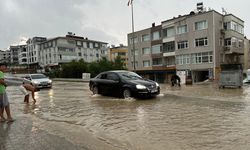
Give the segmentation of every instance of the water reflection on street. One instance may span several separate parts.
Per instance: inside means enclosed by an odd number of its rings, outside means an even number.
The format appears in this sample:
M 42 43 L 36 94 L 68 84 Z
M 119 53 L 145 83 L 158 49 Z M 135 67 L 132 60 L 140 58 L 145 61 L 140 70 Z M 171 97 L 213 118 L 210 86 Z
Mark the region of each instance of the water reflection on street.
M 191 150 L 196 149 L 221 149 L 225 150 L 232 149 L 250 149 L 249 138 L 250 140 L 250 86 L 245 86 L 241 89 L 219 89 L 216 84 L 204 84 L 188 86 L 182 86 L 181 88 L 173 87 L 173 88 L 168 85 L 161 85 L 162 89 L 162 94 L 153 99 L 146 100 L 124 99 L 114 98 L 97 95 L 92 95 L 88 88 L 88 83 L 74 82 L 55 82 L 52 89 L 44 89 L 36 93 L 37 103 L 35 104 L 24 105 L 20 109 L 24 114 L 28 113 L 46 121 L 65 122 L 68 124 L 78 125 L 83 127 L 97 137 L 103 135 L 111 140 L 114 139 L 123 143 L 123 146 L 132 149 L 137 149 L 150 150 L 155 149 L 159 150 L 172 149 L 178 150 L 179 149 Z M 9 92 L 16 92 L 15 87 L 10 87 Z M 12 98 L 21 96 L 18 94 L 12 94 Z M 21 103 L 19 97 L 19 102 L 15 101 L 13 105 Z M 67 125 L 64 130 L 67 130 Z

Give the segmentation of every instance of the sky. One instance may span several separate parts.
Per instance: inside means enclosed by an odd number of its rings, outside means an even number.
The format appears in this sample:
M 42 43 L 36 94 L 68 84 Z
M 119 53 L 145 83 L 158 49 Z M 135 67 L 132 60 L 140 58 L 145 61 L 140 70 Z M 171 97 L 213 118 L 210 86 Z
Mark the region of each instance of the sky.
M 110 45 L 117 45 L 122 44 L 127 45 L 127 34 L 132 32 L 131 7 L 127 6 L 128 0 L 0 0 L 0 50 L 4 50 L 8 49 L 10 45 L 24 44 L 28 38 L 39 36 L 50 38 L 61 36 L 65 36 L 68 32 L 72 32 L 79 36 L 88 37 L 88 39 L 106 42 Z M 222 7 L 229 13 L 231 13 L 245 21 L 245 27 L 244 31 L 246 36 L 250 39 L 250 18 L 247 11 L 250 7 L 250 0 L 189 0 L 133 0 L 134 8 L 134 26 L 136 31 L 151 27 L 152 22 L 158 25 L 163 21 L 171 18 L 175 16 L 187 14 L 195 9 L 198 2 L 202 2 L 207 9 L 210 8 L 222 13 Z

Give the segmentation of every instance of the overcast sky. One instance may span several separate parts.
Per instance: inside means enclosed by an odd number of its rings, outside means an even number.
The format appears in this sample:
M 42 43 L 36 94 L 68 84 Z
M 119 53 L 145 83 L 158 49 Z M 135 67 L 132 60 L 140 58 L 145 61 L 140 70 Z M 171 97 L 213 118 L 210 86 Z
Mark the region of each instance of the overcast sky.
M 131 33 L 131 9 L 127 5 L 128 0 L 0 0 L 0 49 L 4 50 L 11 45 L 23 42 L 28 38 L 36 36 L 43 36 L 49 38 L 60 36 L 65 36 L 68 31 L 72 32 L 77 35 L 87 37 L 90 39 L 102 41 L 109 43 L 110 45 L 127 44 L 127 33 Z M 175 16 L 187 14 L 196 8 L 196 3 L 202 1 L 192 0 L 134 0 L 134 11 L 135 31 L 149 28 L 154 21 L 158 26 L 163 21 L 171 18 Z M 245 34 L 249 39 L 250 35 L 250 18 L 249 16 L 250 0 L 203 0 L 203 3 L 206 8 L 211 8 L 221 13 L 222 7 L 226 9 L 228 13 L 231 13 L 245 21 Z

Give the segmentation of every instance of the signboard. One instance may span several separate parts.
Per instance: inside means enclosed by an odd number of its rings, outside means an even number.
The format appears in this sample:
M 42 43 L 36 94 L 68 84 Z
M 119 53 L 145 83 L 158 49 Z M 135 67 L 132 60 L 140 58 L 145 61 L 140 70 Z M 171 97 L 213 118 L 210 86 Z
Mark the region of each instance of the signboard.
M 177 75 L 179 76 L 181 80 L 181 84 L 185 84 L 186 82 L 186 71 L 177 71 Z
M 90 75 L 92 74 L 88 73 L 82 73 L 82 79 L 85 80 L 90 80 Z

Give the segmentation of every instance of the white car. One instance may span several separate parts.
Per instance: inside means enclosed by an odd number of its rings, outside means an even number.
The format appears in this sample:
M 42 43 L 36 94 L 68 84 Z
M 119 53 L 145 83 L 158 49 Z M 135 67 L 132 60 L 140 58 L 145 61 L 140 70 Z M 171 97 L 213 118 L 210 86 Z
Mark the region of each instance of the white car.
M 24 76 L 24 82 L 26 83 L 30 83 L 34 86 L 39 89 L 40 88 L 51 88 L 52 86 L 52 80 L 48 78 L 48 77 L 43 74 L 28 74 Z

